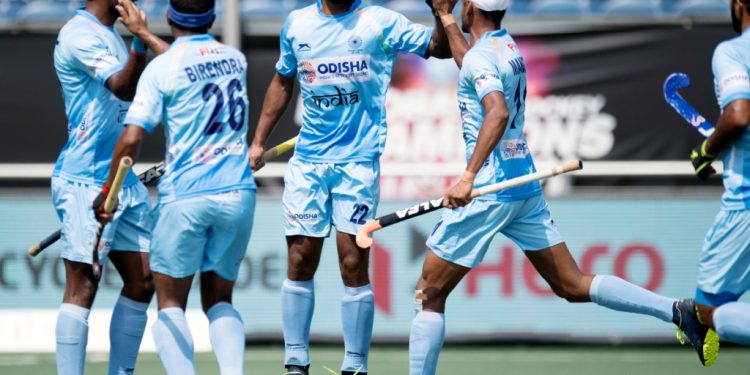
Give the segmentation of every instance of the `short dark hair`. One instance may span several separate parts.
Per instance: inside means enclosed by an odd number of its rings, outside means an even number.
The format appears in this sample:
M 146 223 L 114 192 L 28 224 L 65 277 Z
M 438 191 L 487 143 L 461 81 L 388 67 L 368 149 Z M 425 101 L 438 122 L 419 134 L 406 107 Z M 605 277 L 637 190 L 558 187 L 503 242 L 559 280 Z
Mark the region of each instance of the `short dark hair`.
M 506 11 L 507 10 L 497 11 L 487 11 L 480 9 L 478 9 L 484 16 L 489 18 L 493 20 L 495 22 L 499 24 L 500 24 L 505 15 Z
M 181 13 L 194 14 L 203 14 L 215 8 L 215 0 L 170 0 L 170 4 L 173 9 Z M 210 27 L 210 23 L 196 28 L 190 28 L 178 25 L 173 22 L 169 23 L 180 29 L 193 32 L 202 33 L 206 33 Z

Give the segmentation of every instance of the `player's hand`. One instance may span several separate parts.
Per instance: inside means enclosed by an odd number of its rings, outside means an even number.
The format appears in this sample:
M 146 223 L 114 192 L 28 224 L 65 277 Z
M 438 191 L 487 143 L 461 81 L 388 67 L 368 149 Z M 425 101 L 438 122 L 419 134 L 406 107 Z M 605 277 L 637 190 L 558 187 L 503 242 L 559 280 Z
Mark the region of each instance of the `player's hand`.
M 132 34 L 139 37 L 148 32 L 147 21 L 145 13 L 137 7 L 132 0 L 118 0 L 118 4 L 116 8 L 120 15 L 118 19 Z
M 92 205 L 94 209 L 96 219 L 102 224 L 105 224 L 111 222 L 114 215 L 114 213 L 106 213 L 104 210 L 104 203 L 107 197 L 106 193 L 102 190 L 95 199 Z
M 716 170 L 710 164 L 716 159 L 716 155 L 712 155 L 706 152 L 706 140 L 699 145 L 694 148 L 691 152 L 690 157 L 693 166 L 695 170 L 696 175 L 700 180 L 707 181 L 710 176 L 716 173 Z
M 452 13 L 455 6 L 458 0 L 427 0 L 431 2 L 432 6 L 431 8 L 441 14 Z
M 255 144 L 253 143 L 250 148 L 249 153 L 249 160 L 251 168 L 255 173 L 262 168 L 266 163 L 263 157 L 265 151 L 265 147 L 261 145 Z
M 443 202 L 444 207 L 452 209 L 464 206 L 468 204 L 472 200 L 471 193 L 473 190 L 473 182 L 463 179 L 461 179 L 451 188 L 446 193 L 444 197 Z

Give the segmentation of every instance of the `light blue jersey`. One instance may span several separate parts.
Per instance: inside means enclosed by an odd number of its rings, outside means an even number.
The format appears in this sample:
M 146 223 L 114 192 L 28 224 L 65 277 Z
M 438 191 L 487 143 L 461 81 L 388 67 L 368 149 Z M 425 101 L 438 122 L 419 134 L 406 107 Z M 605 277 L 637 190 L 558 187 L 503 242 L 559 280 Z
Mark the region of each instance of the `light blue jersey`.
M 432 29 L 411 22 L 402 15 L 378 6 L 367 6 L 356 0 L 347 13 L 330 16 L 322 13 L 320 0 L 317 4 L 292 12 L 287 19 L 280 35 L 281 56 L 276 66 L 278 73 L 287 77 L 296 76 L 300 86 L 304 108 L 303 121 L 294 156 L 305 162 L 328 163 L 371 162 L 381 155 L 385 146 L 386 130 L 385 95 L 390 81 L 393 64 L 398 53 L 414 53 L 425 56 L 431 39 Z
M 113 28 L 101 24 L 97 18 L 84 10 L 80 10 L 60 31 L 54 52 L 54 64 L 61 86 L 68 123 L 68 140 L 58 158 L 52 176 L 86 184 L 101 185 L 107 178 L 113 150 L 117 140 L 123 129 L 123 119 L 130 103 L 118 99 L 104 84 L 114 74 L 123 69 L 128 57 L 128 49 L 120 36 Z M 137 179 L 131 171 L 124 185 L 128 186 L 137 183 Z
M 712 65 L 713 69 L 716 97 L 722 110 L 731 102 L 738 99 L 750 99 L 750 31 L 745 31 L 742 35 L 719 44 L 714 53 Z M 722 208 L 726 210 L 742 210 L 750 208 L 750 132 L 745 132 L 742 137 L 723 153 L 724 170 L 723 179 L 725 189 Z
M 167 52 L 157 57 L 148 65 L 139 81 L 135 98 L 125 120 L 128 125 L 138 125 L 151 132 L 160 122 L 164 123 L 167 138 L 165 164 L 165 174 L 159 182 L 160 203 L 201 195 L 216 194 L 235 190 L 256 189 L 248 159 L 247 134 L 248 105 L 246 86 L 246 60 L 244 55 L 235 49 L 217 42 L 212 36 L 204 34 L 178 38 Z
M 491 92 L 499 92 L 503 95 L 509 111 L 509 117 L 505 131 L 500 141 L 483 165 L 475 179 L 475 187 L 480 187 L 535 172 L 536 170 L 523 132 L 526 90 L 526 70 L 524 61 L 517 45 L 505 29 L 484 34 L 465 55 L 459 77 L 458 98 L 461 115 L 468 162 L 475 149 L 476 143 L 485 115 L 481 100 Z M 477 198 L 501 201 L 513 201 L 525 199 L 542 194 L 539 182 L 535 182 Z

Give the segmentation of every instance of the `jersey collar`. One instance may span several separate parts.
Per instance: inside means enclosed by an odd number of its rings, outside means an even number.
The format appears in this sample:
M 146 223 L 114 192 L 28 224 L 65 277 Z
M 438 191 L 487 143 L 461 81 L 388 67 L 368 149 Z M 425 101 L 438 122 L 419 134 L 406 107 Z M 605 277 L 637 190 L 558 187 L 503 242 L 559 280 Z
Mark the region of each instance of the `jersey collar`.
M 500 29 L 486 32 L 480 39 L 486 39 L 494 37 L 501 37 L 507 34 L 507 33 L 506 29 L 502 28 Z
M 86 18 L 100 26 L 106 28 L 110 30 L 114 30 L 114 27 L 110 26 L 107 26 L 101 23 L 99 19 L 89 12 L 84 9 L 86 8 L 80 7 L 76 12 L 77 15 Z
M 343 17 L 348 15 L 358 8 L 361 4 L 361 0 L 355 0 L 352 4 L 350 8 L 346 12 L 334 15 L 330 15 L 322 13 L 322 1 L 325 1 L 323 0 L 317 0 L 317 10 L 319 15 L 323 17 L 330 18 L 338 18 Z
M 173 44 L 175 44 L 199 41 L 207 41 L 214 40 L 213 36 L 209 34 L 198 34 L 196 35 L 183 36 L 176 38 Z

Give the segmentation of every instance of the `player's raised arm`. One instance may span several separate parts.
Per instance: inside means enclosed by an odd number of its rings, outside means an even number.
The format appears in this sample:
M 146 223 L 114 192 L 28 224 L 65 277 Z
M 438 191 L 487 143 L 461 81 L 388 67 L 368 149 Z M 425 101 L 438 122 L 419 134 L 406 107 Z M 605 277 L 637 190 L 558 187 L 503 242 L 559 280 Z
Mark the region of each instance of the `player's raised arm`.
M 464 35 L 458 25 L 452 13 L 457 0 L 426 0 L 432 2 L 432 7 L 434 11 L 436 27 L 434 29 L 432 37 L 428 51 L 431 56 L 447 58 L 452 56 L 456 62 L 459 68 L 462 66 L 463 58 L 470 47 Z
M 131 0 L 119 0 L 119 4 L 116 8 L 120 14 L 119 20 L 123 23 L 134 36 L 130 51 L 130 55 L 123 69 L 109 77 L 106 82 L 106 87 L 121 100 L 131 101 L 134 97 L 138 80 L 146 64 L 146 52 L 149 47 L 158 55 L 170 48 L 168 44 L 149 31 L 147 27 L 145 14 L 135 6 Z
M 133 35 L 142 41 L 145 46 L 153 51 L 157 56 L 166 51 L 171 45 L 157 36 L 150 31 L 147 26 L 147 20 L 144 12 L 137 7 L 132 0 L 119 0 L 116 8 L 121 16 L 118 19 Z

